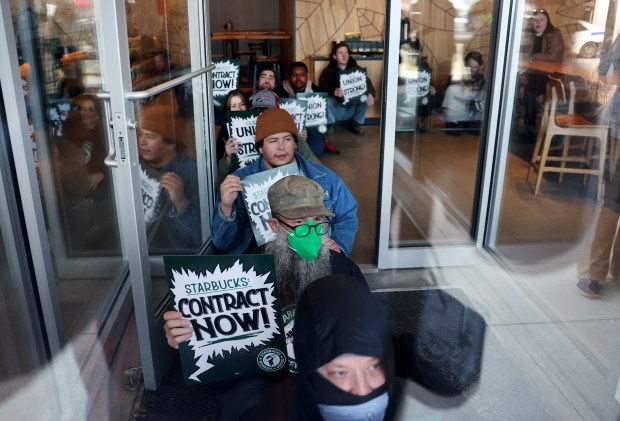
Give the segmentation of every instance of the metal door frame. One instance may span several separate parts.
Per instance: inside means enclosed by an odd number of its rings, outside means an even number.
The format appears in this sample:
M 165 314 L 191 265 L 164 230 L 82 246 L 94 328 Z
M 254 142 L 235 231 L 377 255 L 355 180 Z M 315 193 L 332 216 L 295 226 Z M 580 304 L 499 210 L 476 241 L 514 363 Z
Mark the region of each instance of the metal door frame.
M 497 228 L 506 161 L 507 148 L 511 123 L 516 73 L 509 67 L 518 55 L 518 45 L 515 41 L 515 34 L 520 34 L 521 22 L 518 18 L 521 7 L 518 2 L 498 0 L 494 5 L 493 26 L 491 34 L 488 73 L 493 79 L 487 78 L 492 86 L 489 96 L 488 114 L 485 122 L 486 144 L 481 142 L 478 166 L 477 196 L 472 214 L 472 244 L 459 246 L 425 246 L 405 248 L 390 248 L 389 241 L 395 150 L 397 77 L 384 77 L 384 102 L 382 120 L 382 149 L 378 233 L 378 269 L 450 266 L 470 264 L 479 248 L 494 244 Z M 384 74 L 397 74 L 399 62 L 399 50 L 401 3 L 389 2 L 386 36 L 387 46 Z

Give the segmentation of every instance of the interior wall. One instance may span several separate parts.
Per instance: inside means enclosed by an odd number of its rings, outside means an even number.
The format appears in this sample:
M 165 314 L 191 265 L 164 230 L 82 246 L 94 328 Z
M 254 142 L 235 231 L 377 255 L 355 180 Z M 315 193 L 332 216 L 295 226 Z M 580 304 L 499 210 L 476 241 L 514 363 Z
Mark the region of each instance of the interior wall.
M 258 1 L 236 0 L 209 0 L 209 6 L 208 15 L 211 31 L 219 31 L 223 30 L 225 21 L 232 21 L 234 30 L 245 29 L 282 29 L 281 24 L 279 0 L 264 0 Z M 212 54 L 222 54 L 222 42 L 214 42 L 212 46 Z M 272 42 L 273 54 L 280 54 L 280 46 L 278 42 Z M 241 43 L 240 48 L 245 47 Z

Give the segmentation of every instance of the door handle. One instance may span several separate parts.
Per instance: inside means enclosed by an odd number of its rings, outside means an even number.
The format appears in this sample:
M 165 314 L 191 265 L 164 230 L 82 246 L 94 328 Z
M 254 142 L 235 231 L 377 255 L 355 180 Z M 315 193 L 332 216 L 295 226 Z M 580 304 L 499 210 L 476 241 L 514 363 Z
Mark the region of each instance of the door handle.
M 193 72 L 188 73 L 166 82 L 143 91 L 130 92 L 125 94 L 126 99 L 133 101 L 148 99 L 164 91 L 174 87 L 191 79 L 213 70 L 215 68 L 215 64 L 211 64 Z
M 193 78 L 213 70 L 216 64 L 210 64 L 210 65 L 186 74 L 151 88 L 143 91 L 131 92 L 125 94 L 126 99 L 134 101 L 142 100 L 150 98 L 168 89 L 172 88 Z M 104 164 L 109 167 L 118 167 L 118 162 L 116 159 L 115 139 L 113 131 L 112 112 L 110 102 L 110 93 L 105 91 L 98 91 L 95 96 L 103 102 L 106 116 L 108 119 L 108 154 L 104 160 Z
M 110 93 L 105 91 L 99 91 L 95 94 L 98 99 L 102 100 L 104 107 L 105 116 L 107 120 L 108 140 L 108 153 L 104 160 L 104 164 L 109 167 L 118 167 L 118 162 L 116 159 L 115 140 L 113 130 L 112 117 L 111 119 L 112 113 L 110 103 Z

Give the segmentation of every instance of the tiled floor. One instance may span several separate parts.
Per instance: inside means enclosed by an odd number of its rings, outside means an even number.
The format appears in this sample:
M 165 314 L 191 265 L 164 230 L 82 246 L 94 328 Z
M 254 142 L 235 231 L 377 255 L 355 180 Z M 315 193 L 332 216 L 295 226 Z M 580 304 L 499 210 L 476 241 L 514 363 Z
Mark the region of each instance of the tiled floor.
M 472 304 L 485 318 L 488 324 L 482 376 L 478 388 L 464 399 L 449 399 L 431 395 L 412 383 L 408 384 L 401 418 L 408 420 L 470 419 L 541 420 L 620 420 L 620 405 L 615 398 L 620 372 L 620 287 L 610 279 L 603 286 L 601 300 L 590 300 L 577 293 L 575 263 L 589 246 L 589 234 L 598 211 L 597 203 L 593 201 L 592 180 L 585 184 L 577 177 L 568 177 L 561 185 L 555 176 L 545 177 L 542 193 L 535 196 L 525 180 L 531 145 L 517 145 L 516 152 L 509 155 L 496 253 L 497 259 L 483 249 L 469 266 L 431 269 L 393 270 L 365 274 L 374 289 L 410 288 L 452 286 L 462 289 Z M 400 240 L 415 240 L 421 236 L 434 235 L 433 242 L 441 242 L 438 232 L 444 235 L 446 244 L 459 242 L 467 233 L 472 204 L 478 143 L 474 136 L 449 137 L 440 132 L 431 132 L 414 139 L 420 144 L 401 142 L 403 155 L 409 159 L 412 167 L 400 166 L 402 184 L 407 189 L 396 192 L 395 203 L 402 208 L 401 216 Z M 359 137 L 340 131 L 331 139 L 342 151 L 340 156 L 326 155 L 323 162 L 341 175 L 360 202 L 360 230 L 352 257 L 361 264 L 373 259 L 377 194 L 373 164 L 379 158 L 379 126 L 366 126 L 367 135 Z M 441 208 L 452 207 L 449 211 L 437 212 L 437 206 L 427 200 L 435 197 L 429 183 L 443 193 Z M 418 181 L 418 188 L 412 188 L 412 181 Z

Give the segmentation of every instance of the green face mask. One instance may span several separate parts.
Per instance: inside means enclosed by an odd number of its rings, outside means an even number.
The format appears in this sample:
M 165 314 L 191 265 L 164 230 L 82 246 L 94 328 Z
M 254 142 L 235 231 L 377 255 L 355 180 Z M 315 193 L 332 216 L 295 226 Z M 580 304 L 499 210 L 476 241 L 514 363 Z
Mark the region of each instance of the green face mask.
M 321 243 L 321 235 L 317 234 L 315 226 L 318 224 L 314 221 L 307 221 L 300 225 L 305 225 L 309 226 L 309 232 L 307 236 L 300 238 L 295 234 L 294 230 L 290 230 L 287 237 L 289 246 L 304 260 L 314 260 L 318 256 Z

